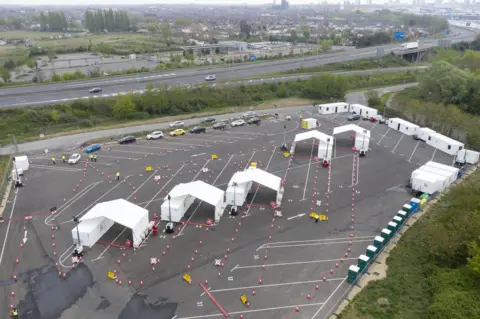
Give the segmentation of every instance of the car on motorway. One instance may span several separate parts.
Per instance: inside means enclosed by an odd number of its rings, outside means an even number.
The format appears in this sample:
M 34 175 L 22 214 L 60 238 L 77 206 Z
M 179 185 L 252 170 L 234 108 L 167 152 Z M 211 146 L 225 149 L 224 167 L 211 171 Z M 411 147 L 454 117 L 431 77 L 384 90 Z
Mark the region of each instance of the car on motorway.
M 246 122 L 242 119 L 238 119 L 240 120 L 236 120 L 231 123 L 232 128 L 233 127 L 242 126 L 246 124 Z
M 190 131 L 190 133 L 194 134 L 205 133 L 206 133 L 206 129 L 205 127 L 195 126 L 197 127 L 193 127 Z
M 102 89 L 100 88 L 93 88 L 89 90 L 89 93 L 101 93 L 102 91 Z
M 184 122 L 180 121 L 176 121 L 171 123 L 170 122 L 169 127 L 173 128 L 176 127 L 178 127 L 176 128 L 184 126 Z
M 124 137 L 123 137 L 118 141 L 120 145 L 121 144 L 127 144 L 136 142 L 136 138 L 133 136 L 126 136 Z
M 247 124 L 251 125 L 254 124 L 260 125 L 259 124 L 261 123 L 261 119 L 257 117 L 253 117 L 255 118 L 251 118 L 247 120 Z
M 214 75 L 207 75 L 205 79 L 207 81 L 214 81 L 216 80 L 216 76 Z
M 224 122 L 219 122 L 215 123 L 212 127 L 214 129 L 222 129 L 222 130 L 226 128 L 226 123 Z
M 88 146 L 84 149 L 85 153 L 91 153 L 97 151 L 101 149 L 101 145 L 99 144 L 93 144 Z
M 352 114 L 348 116 L 347 119 L 348 121 L 352 121 L 359 120 L 361 118 L 360 115 L 356 114 Z
M 252 117 L 253 117 L 257 116 L 256 112 L 252 111 L 249 111 L 245 113 L 244 112 L 243 117 L 247 118 Z
M 203 119 L 202 122 L 203 123 L 210 123 L 215 122 L 215 118 L 205 118 L 207 119 Z
M 146 139 L 149 140 L 160 139 L 164 137 L 164 135 L 162 131 L 155 131 L 149 134 L 147 134 Z
M 185 130 L 183 129 L 177 129 L 175 130 L 170 132 L 169 135 L 170 136 L 178 136 L 183 135 L 185 134 Z
M 71 155 L 68 160 L 68 164 L 76 164 L 80 161 L 81 157 L 82 156 L 78 153 L 75 153 Z

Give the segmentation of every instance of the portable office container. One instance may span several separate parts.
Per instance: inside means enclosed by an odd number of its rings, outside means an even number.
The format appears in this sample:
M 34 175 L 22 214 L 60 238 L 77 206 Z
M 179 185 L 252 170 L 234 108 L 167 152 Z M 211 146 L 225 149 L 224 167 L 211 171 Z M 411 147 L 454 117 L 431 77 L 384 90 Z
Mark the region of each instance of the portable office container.
M 392 129 L 396 130 L 406 135 L 407 135 L 411 136 L 416 134 L 416 130 L 420 127 L 417 125 L 409 122 L 399 118 L 392 118 L 388 120 L 388 127 Z
M 358 260 L 358 264 L 357 264 L 360 269 L 360 271 L 363 271 L 368 265 L 368 263 L 370 259 L 369 257 L 363 254 L 359 256 Z
M 437 149 L 450 155 L 457 155 L 459 151 L 463 149 L 464 148 L 464 144 L 462 143 L 445 136 L 438 133 L 431 133 L 428 137 L 426 143 L 431 146 Z
M 242 206 L 244 203 L 247 197 L 252 185 L 252 182 L 245 182 L 241 183 L 237 183 L 237 186 L 229 186 L 226 191 L 225 196 L 226 194 L 226 200 L 225 201 L 226 205 L 235 206 Z
M 330 114 L 341 113 L 345 113 L 349 111 L 349 103 L 339 102 L 338 103 L 334 103 L 322 104 L 318 105 L 318 110 L 319 114 L 325 114 L 323 115 Z
M 403 219 L 406 219 L 408 216 L 407 212 L 402 210 L 400 210 L 397 212 L 397 216 L 398 216 Z
M 432 134 L 436 133 L 435 131 L 429 128 L 425 127 L 421 128 L 417 128 L 414 137 L 425 142 L 426 142 L 430 134 Z
M 357 150 L 361 150 L 368 151 L 369 147 L 370 138 L 368 135 L 364 134 L 356 134 L 355 139 L 355 145 L 354 145 Z
M 378 114 L 378 110 L 359 104 L 350 104 L 350 112 L 363 116 L 376 117 Z
M 413 190 L 422 192 L 430 194 L 441 191 L 447 187 L 448 181 L 447 177 L 434 174 L 418 169 L 412 173 L 411 182 L 411 186 Z
M 381 249 L 383 246 L 385 242 L 385 238 L 380 236 L 376 236 L 374 239 L 374 245 L 377 249 Z
M 473 165 L 478 163 L 480 159 L 480 152 L 478 152 L 470 150 L 463 149 L 458 152 L 457 156 L 456 161 L 460 163 L 466 163 L 471 164 Z
M 444 171 L 450 172 L 453 178 L 452 183 L 457 178 L 459 170 L 459 168 L 443 164 L 432 161 L 429 161 L 423 166 L 428 167 L 434 167 Z
M 29 167 L 29 160 L 27 156 L 18 156 L 14 158 L 14 168 L 16 167 L 17 170 L 22 170 L 23 172 L 28 171 Z
M 451 174 L 453 173 L 431 166 L 423 165 L 425 166 L 420 167 L 419 170 L 424 172 L 443 177 L 446 179 L 446 183 L 444 186 L 445 189 L 447 187 L 457 179 L 457 175 L 458 171 L 456 174 Z
M 393 222 L 389 222 L 387 225 L 387 228 L 392 232 L 392 236 L 398 229 L 398 227 L 397 223 Z
M 355 283 L 355 282 L 358 277 L 360 272 L 360 268 L 359 267 L 355 265 L 351 265 L 349 268 L 347 278 L 347 283 L 351 284 Z
M 391 238 L 392 234 L 391 230 L 384 228 L 383 230 L 382 228 L 381 236 L 385 239 L 385 243 Z
M 370 259 L 373 259 L 376 255 L 378 250 L 377 247 L 373 246 L 374 245 L 370 245 L 367 247 L 366 254 Z
M 404 219 L 398 216 L 394 216 L 393 221 L 393 222 L 397 224 L 397 229 L 398 229 L 402 226 Z
M 302 128 L 307 129 L 312 129 L 317 127 L 318 120 L 313 118 L 309 118 L 307 119 L 303 119 L 302 122 Z

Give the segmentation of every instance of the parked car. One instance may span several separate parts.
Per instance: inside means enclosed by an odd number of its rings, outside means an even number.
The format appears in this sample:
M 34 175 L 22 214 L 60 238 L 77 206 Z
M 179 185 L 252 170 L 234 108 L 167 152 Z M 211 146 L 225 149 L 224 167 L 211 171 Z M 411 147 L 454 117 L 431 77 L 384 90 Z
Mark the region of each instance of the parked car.
M 125 144 L 132 143 L 136 142 L 136 138 L 133 136 L 124 136 L 126 137 L 122 137 L 119 141 L 119 144 Z
M 348 121 L 352 121 L 359 120 L 361 118 L 360 115 L 356 114 L 352 114 L 348 116 L 347 119 Z
M 203 120 L 202 119 L 202 123 L 210 123 L 215 122 L 215 119 L 213 118 L 207 118 Z
M 84 149 L 85 153 L 91 153 L 97 151 L 101 149 L 101 145 L 99 144 L 93 144 L 88 146 Z
M 80 161 L 81 157 L 82 156 L 78 153 L 75 153 L 71 155 L 68 160 L 68 164 L 76 164 Z
M 177 129 L 169 133 L 169 136 L 178 136 L 183 135 L 185 134 L 185 130 L 183 129 Z
M 160 139 L 164 137 L 164 135 L 162 131 L 155 131 L 151 133 L 146 136 L 146 139 L 149 140 Z
M 246 122 L 244 120 L 240 119 L 238 120 L 236 120 L 231 123 L 232 128 L 233 127 L 242 126 L 246 124 Z
M 247 120 L 247 124 L 251 125 L 253 124 L 257 124 L 258 126 L 261 122 L 261 119 L 256 117 L 254 118 L 249 118 L 251 119 Z
M 226 127 L 226 123 L 222 122 L 218 122 L 216 123 L 211 127 L 214 129 L 225 129 Z
M 184 126 L 184 122 L 180 121 L 176 121 L 171 123 L 168 125 L 172 128 L 176 127 L 179 128 L 177 127 L 182 127 Z
M 249 111 L 245 113 L 244 112 L 243 117 L 247 118 L 250 117 L 255 117 L 257 115 L 256 112 L 252 111 Z
M 100 88 L 93 88 L 89 90 L 89 93 L 101 93 L 102 91 L 102 89 Z
M 205 133 L 207 128 L 203 127 L 195 126 L 197 127 L 193 127 L 190 131 L 190 133 L 195 134 L 201 133 Z
M 216 80 L 216 76 L 214 75 L 207 75 L 205 79 L 207 81 L 214 81 Z

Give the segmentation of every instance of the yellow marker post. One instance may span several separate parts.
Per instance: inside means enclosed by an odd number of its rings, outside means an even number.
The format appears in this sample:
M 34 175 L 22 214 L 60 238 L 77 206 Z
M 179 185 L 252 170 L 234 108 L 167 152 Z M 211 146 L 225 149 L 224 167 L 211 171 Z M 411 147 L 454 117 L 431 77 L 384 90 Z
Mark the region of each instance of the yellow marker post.
M 211 157 L 212 160 L 215 159 L 219 158 L 218 157 L 216 154 L 212 154 Z
M 115 279 L 116 276 L 114 272 L 109 271 L 107 275 L 109 277 L 107 278 L 114 279 Z
M 191 283 L 191 276 L 187 273 L 185 273 L 183 277 L 183 281 L 184 279 L 187 283 Z
M 145 172 L 150 172 L 154 169 L 150 166 L 147 166 L 145 170 L 147 171 Z
M 248 302 L 248 298 L 247 298 L 246 294 L 242 294 L 240 298 L 241 302 L 244 304 L 246 304 Z
M 251 162 L 250 167 L 255 167 L 256 168 L 257 167 L 257 163 L 255 162 Z
M 319 219 L 322 221 L 324 221 L 328 220 L 328 217 L 325 215 L 321 215 L 323 214 L 319 215 Z
M 285 152 L 283 153 L 284 157 L 289 157 L 290 155 L 290 153 L 289 152 Z

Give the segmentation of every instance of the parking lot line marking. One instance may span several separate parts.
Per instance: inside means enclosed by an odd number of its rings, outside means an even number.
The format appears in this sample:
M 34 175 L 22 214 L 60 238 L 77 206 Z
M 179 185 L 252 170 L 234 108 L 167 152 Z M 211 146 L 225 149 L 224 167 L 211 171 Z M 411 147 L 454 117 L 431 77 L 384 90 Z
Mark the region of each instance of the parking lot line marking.
M 305 281 L 291 282 L 280 283 L 270 284 L 264 284 L 252 286 L 242 287 L 236 287 L 220 289 L 216 289 L 209 291 L 213 293 L 218 292 L 234 291 L 239 290 L 241 290 L 256 289 L 264 287 L 264 288 L 271 287 L 276 287 L 287 286 L 292 285 L 307 284 L 322 282 L 324 281 L 322 277 L 322 279 Z M 342 281 L 346 279 L 342 277 L 343 278 L 332 278 L 325 280 L 328 281 Z
M 339 244 L 343 244 L 348 243 L 350 242 L 346 240 L 345 241 L 341 241 L 321 242 L 310 243 L 296 244 L 290 244 L 274 246 L 273 247 L 270 243 L 268 249 L 281 248 L 299 247 L 308 246 L 324 245 Z M 352 241 L 354 243 L 369 242 L 372 240 L 370 239 L 364 239 L 366 240 L 362 240 Z M 258 249 L 266 249 L 266 247 L 262 247 Z
M 317 260 L 307 261 L 291 262 L 279 263 L 260 265 L 240 266 L 238 265 L 229 272 L 233 272 L 234 270 L 245 269 L 257 268 L 268 267 L 287 266 L 294 265 L 311 264 L 318 263 L 335 262 L 339 260 L 337 259 L 331 259 L 327 260 Z M 345 258 L 343 259 L 344 261 L 349 260 L 355 260 L 359 258 L 355 258 L 351 257 L 353 258 Z
M 323 308 L 335 294 L 338 290 L 343 284 L 347 278 L 346 276 L 342 281 L 337 287 L 330 295 L 327 299 L 323 304 L 311 318 L 312 319 L 314 319 L 320 312 Z
M 7 226 L 6 232 L 0 255 L 0 266 L 2 261 L 5 247 L 6 245 L 9 232 L 15 207 L 19 189 L 17 188 L 15 192 L 15 196 L 14 197 L 10 214 L 9 219 Z
M 306 190 L 307 189 L 309 173 L 311 165 L 312 158 L 315 144 L 315 141 L 312 141 L 312 144 L 310 157 L 306 177 L 304 189 L 302 200 L 305 200 Z
M 124 146 L 133 147 L 137 147 L 151 149 L 168 150 L 175 150 L 177 149 L 169 147 L 167 148 L 159 147 L 155 147 L 141 144 L 139 145 L 135 145 L 129 144 Z M 113 151 L 117 151 L 116 147 Z M 185 146 L 187 146 L 186 144 Z
M 107 158 L 119 159 L 134 160 L 138 160 L 141 158 L 132 158 L 124 157 L 110 156 L 99 154 L 100 155 L 96 155 L 100 158 L 104 157 Z
M 400 138 L 394 148 L 391 152 L 394 153 L 396 149 L 400 143 L 405 134 L 402 134 Z
M 205 163 L 201 169 L 199 169 L 199 170 L 192 180 L 192 182 L 196 180 L 196 179 L 202 171 L 208 164 L 211 160 L 209 158 Z
M 163 190 L 176 176 L 185 166 L 186 165 L 182 165 L 174 174 L 163 186 L 152 198 L 150 201 L 146 202 L 147 204 L 144 206 L 142 207 L 146 209 L 150 204 L 152 202 L 153 202 L 160 192 L 164 191 Z
M 130 153 L 136 154 L 153 155 L 159 155 L 159 156 L 163 154 L 157 153 L 144 152 L 136 151 L 130 151 L 114 149 L 114 150 L 111 151 L 113 152 Z M 177 150 L 175 149 L 169 149 L 172 150 Z M 167 150 L 166 148 L 165 150 Z
M 380 145 L 381 142 L 385 137 L 391 129 L 392 128 L 388 128 L 388 129 L 385 134 L 383 134 L 381 139 L 377 142 L 377 145 Z
M 420 141 L 421 140 L 417 141 L 417 143 L 408 161 L 409 162 L 411 162 L 411 160 L 420 142 Z
M 42 169 L 46 169 L 53 170 L 62 171 L 75 172 L 82 171 L 82 169 L 78 169 L 65 167 L 60 167 L 43 165 L 35 164 L 30 164 L 30 167 Z
M 327 238 L 323 239 L 303 240 L 291 241 L 275 242 L 271 242 L 269 243 L 269 247 L 276 244 L 287 244 L 302 243 L 323 242 L 338 241 L 347 240 L 351 240 L 351 238 L 349 237 L 343 237 L 339 238 Z M 355 239 L 371 239 L 375 238 L 375 236 L 356 236 Z M 257 251 L 265 246 L 265 243 L 255 250 Z M 351 241 L 354 242 L 356 241 Z
M 142 184 L 135 189 L 135 191 L 130 194 L 126 199 L 127 201 L 147 183 L 151 178 L 155 176 L 155 174 L 160 170 L 155 170 Z
M 438 149 L 435 148 L 431 158 L 431 161 L 435 160 L 434 159 L 434 155 L 435 157 L 436 151 Z
M 231 155 L 229 159 L 220 172 L 215 180 L 210 184 L 214 185 L 218 180 L 222 174 L 223 172 L 226 168 L 234 156 L 235 155 Z
M 204 155 L 206 155 L 206 153 L 202 153 L 198 154 L 194 154 L 189 157 L 196 157 Z
M 232 312 L 228 313 L 231 315 L 236 315 L 243 314 L 260 312 L 267 311 L 272 311 L 288 309 L 293 309 L 297 307 L 298 306 L 299 308 L 317 306 L 323 305 L 323 303 L 311 303 L 307 304 L 302 304 L 296 305 L 282 306 L 266 308 L 254 309 Z M 188 317 L 184 317 L 176 318 L 177 319 L 198 319 L 209 318 L 225 316 L 221 313 L 216 313 L 218 314 L 211 314 L 195 316 Z
M 256 152 L 257 151 L 253 151 L 252 155 L 251 156 L 247 162 L 246 166 L 245 166 L 244 170 L 248 168 L 251 162 L 253 157 Z

